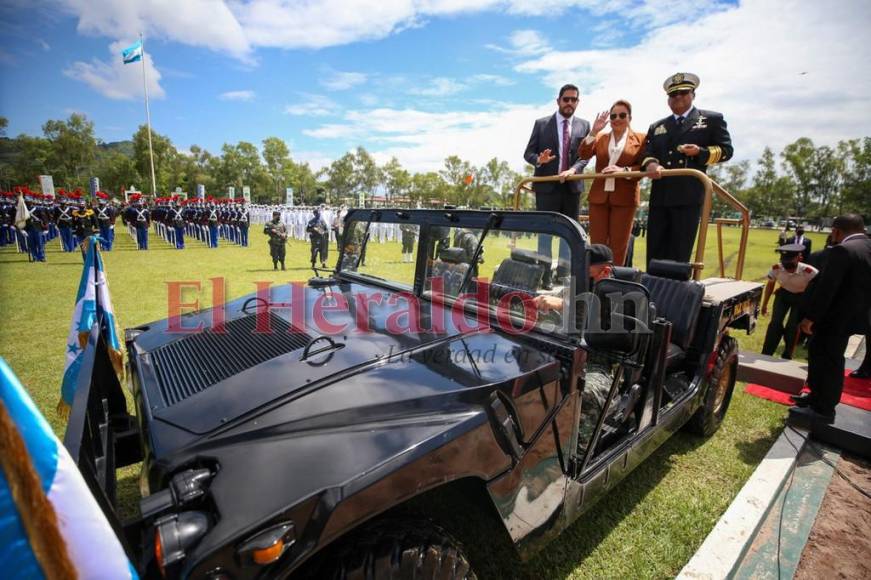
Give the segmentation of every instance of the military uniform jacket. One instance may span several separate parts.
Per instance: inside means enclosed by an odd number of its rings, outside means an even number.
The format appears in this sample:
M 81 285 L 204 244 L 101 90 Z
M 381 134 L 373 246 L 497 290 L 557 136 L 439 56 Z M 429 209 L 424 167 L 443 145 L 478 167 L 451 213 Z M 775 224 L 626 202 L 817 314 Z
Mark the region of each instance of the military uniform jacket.
M 672 114 L 652 124 L 647 132 L 647 143 L 642 162 L 643 169 L 650 163 L 656 161 L 665 169 L 675 169 L 688 168 L 706 172 L 707 166 L 726 161 L 732 157 L 733 149 L 724 118 L 721 113 L 693 108 L 687 115 L 680 128 Z M 670 177 L 653 181 L 650 199 L 650 206 L 676 206 L 701 205 L 704 197 L 704 185 L 695 177 Z M 686 144 L 694 144 L 699 146 L 701 151 L 698 156 L 690 157 L 678 151 L 677 146 Z
M 269 221 L 264 228 L 264 234 L 269 236 L 268 244 L 282 247 L 287 241 L 287 229 L 284 223 Z

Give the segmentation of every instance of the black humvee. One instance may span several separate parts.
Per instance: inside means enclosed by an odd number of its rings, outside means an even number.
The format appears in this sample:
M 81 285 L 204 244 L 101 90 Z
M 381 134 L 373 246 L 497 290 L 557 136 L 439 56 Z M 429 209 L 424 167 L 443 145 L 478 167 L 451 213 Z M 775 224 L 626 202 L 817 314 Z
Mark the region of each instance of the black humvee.
M 738 351 L 729 329 L 754 330 L 762 286 L 723 278 L 695 282 L 690 264 L 653 261 L 644 274 L 627 267 L 589 287 L 585 233 L 575 221 L 547 212 L 386 209 L 349 211 L 335 272 L 305 284 L 274 286 L 215 308 L 126 330 L 127 378 L 136 411 L 132 416 L 95 325 L 65 442 L 111 520 L 116 498 L 116 469 L 142 460 L 140 516 L 126 522 L 112 519 L 136 567 L 145 576 L 212 578 L 283 577 L 476 577 L 457 530 L 447 527 L 440 515 L 452 506 L 416 501 L 436 491 L 456 489 L 495 515 L 492 536 L 507 536 L 524 556 L 573 522 L 680 427 L 710 436 L 724 419 L 735 382 Z M 390 242 L 413 230 L 415 250 L 411 263 Z M 561 309 L 540 310 L 542 295 L 563 301 Z M 589 398 L 596 372 L 599 402 Z

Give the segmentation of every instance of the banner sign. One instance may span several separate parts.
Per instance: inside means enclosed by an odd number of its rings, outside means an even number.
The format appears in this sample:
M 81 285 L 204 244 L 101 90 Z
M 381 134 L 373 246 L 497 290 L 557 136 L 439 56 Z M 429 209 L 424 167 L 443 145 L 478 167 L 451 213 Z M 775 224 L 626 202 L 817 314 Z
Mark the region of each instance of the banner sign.
M 204 184 L 197 184 L 196 187 L 196 194 L 197 198 L 202 199 L 206 198 L 205 197 L 205 188 Z
M 294 195 L 293 188 L 291 187 L 287 187 L 286 190 L 286 205 L 290 206 L 294 206 Z
M 250 204 L 251 193 L 250 186 L 243 186 L 242 191 L 242 195 L 246 202 Z
M 232 197 L 231 198 L 235 197 L 235 187 L 233 186 L 229 186 L 228 189 L 228 197 Z
M 91 177 L 89 181 L 89 190 L 91 198 L 96 198 L 97 191 L 100 191 L 100 182 L 98 177 Z
M 50 175 L 40 175 L 38 177 L 41 189 L 43 194 L 46 195 L 54 196 L 55 194 L 53 183 L 53 177 Z
M 129 202 L 129 197 L 134 194 L 141 194 L 141 192 L 132 187 L 128 190 L 124 190 L 124 194 L 125 202 Z

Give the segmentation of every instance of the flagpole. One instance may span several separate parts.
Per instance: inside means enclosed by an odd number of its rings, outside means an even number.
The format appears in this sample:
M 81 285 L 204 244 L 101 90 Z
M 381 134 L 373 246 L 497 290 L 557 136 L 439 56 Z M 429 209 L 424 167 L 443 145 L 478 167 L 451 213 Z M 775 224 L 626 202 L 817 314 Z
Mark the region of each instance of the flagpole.
M 142 56 L 141 60 L 142 64 L 143 83 L 147 121 L 148 139 L 149 154 L 152 188 L 152 197 L 156 196 L 156 183 L 154 166 L 151 129 L 150 112 L 146 78 L 145 56 L 144 41 L 143 36 L 140 32 L 140 43 L 142 47 Z

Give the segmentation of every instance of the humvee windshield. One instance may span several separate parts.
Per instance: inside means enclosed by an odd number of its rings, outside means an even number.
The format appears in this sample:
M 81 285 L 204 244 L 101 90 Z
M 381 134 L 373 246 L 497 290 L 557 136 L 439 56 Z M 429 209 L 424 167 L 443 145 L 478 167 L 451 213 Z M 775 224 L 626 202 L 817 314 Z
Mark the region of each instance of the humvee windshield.
M 561 237 L 493 227 L 487 228 L 452 227 L 384 221 L 360 221 L 348 221 L 343 240 L 343 249 L 339 264 L 340 271 L 411 292 L 415 287 L 416 276 L 419 267 L 422 273 L 421 296 L 428 299 L 441 299 L 451 302 L 463 297 L 465 306 L 477 307 L 483 305 L 493 316 L 510 318 L 515 328 L 537 329 L 545 332 L 568 333 L 563 321 L 568 319 L 567 313 L 541 307 L 541 296 L 554 296 L 566 299 L 572 295 L 571 252 L 568 244 Z

